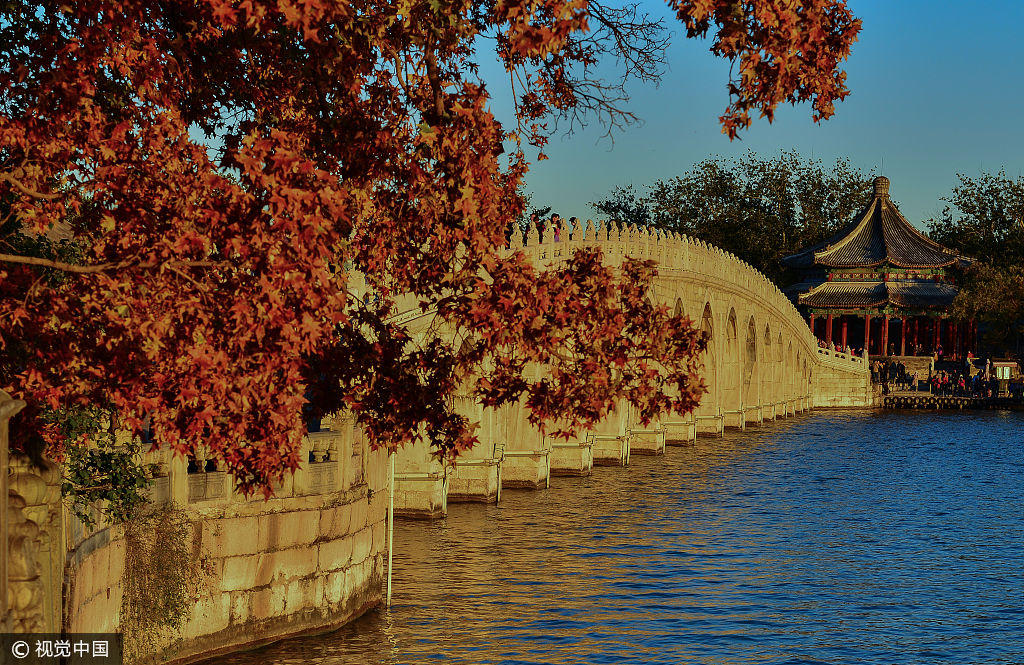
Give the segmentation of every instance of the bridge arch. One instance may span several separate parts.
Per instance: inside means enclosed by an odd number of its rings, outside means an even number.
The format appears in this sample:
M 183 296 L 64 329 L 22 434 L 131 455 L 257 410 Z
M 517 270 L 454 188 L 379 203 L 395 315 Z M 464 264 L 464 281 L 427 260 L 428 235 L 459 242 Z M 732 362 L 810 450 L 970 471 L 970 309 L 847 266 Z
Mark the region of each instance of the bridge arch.
M 772 402 L 777 401 L 777 394 L 779 390 L 777 382 L 778 377 L 776 357 L 776 347 L 773 342 L 770 322 L 765 322 L 764 332 L 760 363 L 760 382 L 759 393 L 763 402 Z
M 756 323 L 752 314 L 747 321 L 743 359 L 744 360 L 743 369 L 742 408 L 760 405 L 759 384 L 759 371 L 757 334 Z
M 737 315 L 734 307 L 730 307 L 726 318 L 723 344 L 721 348 L 722 360 L 721 406 L 724 411 L 736 411 L 742 408 L 742 391 L 744 358 L 741 352 L 738 333 Z
M 706 389 L 696 412 L 697 416 L 716 416 L 720 402 L 719 388 L 718 355 L 715 350 L 717 341 L 714 334 L 713 313 L 710 302 L 705 302 L 700 323 L 700 329 L 708 342 L 703 357 L 703 377 Z

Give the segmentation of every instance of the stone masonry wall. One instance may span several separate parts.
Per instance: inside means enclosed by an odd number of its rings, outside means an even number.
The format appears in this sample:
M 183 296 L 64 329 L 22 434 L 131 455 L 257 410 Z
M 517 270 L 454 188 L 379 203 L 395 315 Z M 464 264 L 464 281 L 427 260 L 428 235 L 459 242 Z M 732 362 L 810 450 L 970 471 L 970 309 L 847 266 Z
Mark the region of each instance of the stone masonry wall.
M 184 461 L 171 462 L 164 497 L 158 485 L 148 517 L 124 526 L 103 526 L 87 530 L 75 517 L 69 517 L 64 627 L 73 632 L 123 632 L 130 663 L 188 662 L 305 633 L 324 632 L 345 623 L 381 602 L 386 563 L 386 515 L 388 496 L 388 460 L 384 451 L 373 452 L 349 431 L 311 434 L 303 452 L 312 459 L 269 500 L 234 495 L 220 472 L 187 473 Z

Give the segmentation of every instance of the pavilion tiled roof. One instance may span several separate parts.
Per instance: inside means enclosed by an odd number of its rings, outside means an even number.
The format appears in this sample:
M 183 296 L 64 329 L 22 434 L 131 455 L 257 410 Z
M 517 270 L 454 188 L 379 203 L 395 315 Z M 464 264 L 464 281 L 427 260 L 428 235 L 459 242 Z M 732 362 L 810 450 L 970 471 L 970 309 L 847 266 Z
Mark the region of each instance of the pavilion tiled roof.
M 921 280 L 900 280 L 902 281 L 827 282 L 800 296 L 799 300 L 800 304 L 815 308 L 831 309 L 883 307 L 889 305 L 905 308 L 924 309 L 949 307 L 959 290 L 954 285 Z
M 889 197 L 889 180 L 883 176 L 874 180 L 874 195 L 870 203 L 850 225 L 825 242 L 788 257 L 785 262 L 793 266 L 809 266 L 814 264 L 835 268 L 873 267 L 885 264 L 906 268 L 936 268 L 950 266 L 960 259 L 957 253 L 932 240 L 913 227 L 899 211 Z

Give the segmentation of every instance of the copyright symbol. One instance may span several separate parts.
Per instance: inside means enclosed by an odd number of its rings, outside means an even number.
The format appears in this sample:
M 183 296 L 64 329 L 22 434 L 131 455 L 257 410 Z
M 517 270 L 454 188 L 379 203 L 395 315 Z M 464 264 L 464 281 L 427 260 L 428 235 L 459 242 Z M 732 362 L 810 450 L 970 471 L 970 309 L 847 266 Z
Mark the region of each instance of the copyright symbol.
M 15 658 L 22 659 L 28 656 L 30 652 L 30 647 L 27 642 L 18 640 L 11 645 L 11 653 Z

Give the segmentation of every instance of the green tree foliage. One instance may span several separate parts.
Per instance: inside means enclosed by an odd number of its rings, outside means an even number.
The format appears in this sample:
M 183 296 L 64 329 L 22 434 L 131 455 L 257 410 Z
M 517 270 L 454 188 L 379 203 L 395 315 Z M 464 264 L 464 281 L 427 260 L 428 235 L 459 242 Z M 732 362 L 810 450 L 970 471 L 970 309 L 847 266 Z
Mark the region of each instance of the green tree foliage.
M 771 158 L 761 157 L 752 152 L 735 159 L 713 158 L 704 160 L 682 175 L 648 185 L 642 194 L 630 186 L 614 189 L 607 198 L 590 204 L 600 216 L 628 224 L 645 225 L 682 233 L 712 244 L 735 254 L 781 285 L 790 278 L 781 262 L 784 257 L 827 238 L 847 224 L 866 203 L 873 174 L 863 172 L 841 158 L 828 168 L 819 160 L 801 158 L 796 152 L 790 151 Z
M 976 260 L 959 272 L 961 290 L 953 305 L 953 315 L 982 321 L 983 341 L 991 350 L 1002 353 L 1019 352 L 1021 335 L 1024 331 L 1024 178 L 1011 179 L 1001 170 L 995 174 L 984 172 L 974 179 L 958 173 L 960 182 L 944 200 L 947 204 L 939 217 L 929 221 L 930 235 L 939 242 Z

